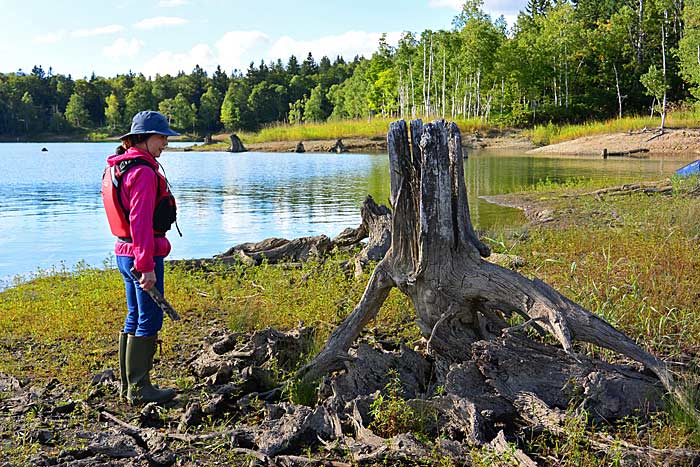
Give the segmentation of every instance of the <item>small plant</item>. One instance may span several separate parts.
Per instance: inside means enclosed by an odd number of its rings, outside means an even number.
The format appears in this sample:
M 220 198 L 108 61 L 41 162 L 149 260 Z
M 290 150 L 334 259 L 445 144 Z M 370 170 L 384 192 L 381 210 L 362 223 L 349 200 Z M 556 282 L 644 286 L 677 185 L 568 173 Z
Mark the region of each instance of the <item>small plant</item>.
M 294 404 L 303 405 L 313 407 L 316 405 L 319 385 L 319 382 L 308 382 L 295 378 L 290 378 L 285 388 L 285 393 L 289 401 Z
M 416 415 L 405 399 L 401 395 L 402 390 L 399 374 L 394 370 L 389 370 L 389 381 L 384 389 L 384 393 L 380 393 L 370 406 L 370 413 L 373 419 L 369 427 L 378 435 L 387 438 L 389 438 L 401 433 L 416 431 L 417 425 L 417 419 Z
M 508 443 L 509 450 L 498 453 L 488 448 L 476 448 L 471 451 L 471 459 L 474 467 L 490 467 L 494 466 L 503 467 L 516 467 L 520 465 L 515 455 L 516 446 L 512 443 Z

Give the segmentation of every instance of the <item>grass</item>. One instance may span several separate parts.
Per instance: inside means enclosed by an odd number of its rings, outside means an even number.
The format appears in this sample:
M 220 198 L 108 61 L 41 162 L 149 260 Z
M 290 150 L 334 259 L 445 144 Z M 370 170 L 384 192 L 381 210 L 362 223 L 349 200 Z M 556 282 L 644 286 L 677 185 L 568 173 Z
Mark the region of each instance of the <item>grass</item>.
M 334 140 L 340 138 L 385 138 L 390 124 L 399 118 L 372 118 L 374 119 L 340 120 L 292 125 L 284 123 L 278 123 L 268 126 L 257 132 L 241 132 L 237 134 L 245 144 L 284 141 Z M 581 124 L 557 124 L 537 125 L 533 128 L 523 130 L 523 134 L 537 145 L 546 145 L 588 136 L 622 132 L 636 131 L 646 128 L 652 129 L 660 127 L 660 117 L 636 116 L 600 121 L 591 121 Z M 667 115 L 666 126 L 670 128 L 697 128 L 700 124 L 700 111 L 692 110 L 677 110 Z M 476 132 L 486 133 L 494 131 L 500 132 L 505 129 L 499 125 L 476 119 L 459 119 L 455 121 L 464 135 Z M 223 147 L 228 145 L 228 134 L 221 134 L 214 138 L 225 142 L 216 145 Z M 431 121 L 433 117 L 424 117 L 423 121 Z
M 685 187 L 671 198 L 642 195 L 611 197 L 598 200 L 591 196 L 575 198 L 557 198 L 550 201 L 558 212 L 571 212 L 570 225 L 564 229 L 539 228 L 529 232 L 529 241 L 516 244 L 510 252 L 530 259 L 525 272 L 549 282 L 579 303 L 622 329 L 650 350 L 672 359 L 700 351 L 700 324 L 695 316 L 698 294 L 695 286 L 697 273 L 700 269 L 700 246 L 697 240 L 700 233 L 700 211 L 696 198 L 683 195 Z
M 661 117 L 637 116 L 635 117 L 624 117 L 620 119 L 611 119 L 603 121 L 590 121 L 582 124 L 568 125 L 558 125 L 551 123 L 544 125 L 537 125 L 523 133 L 537 145 L 549 145 L 582 137 L 613 133 L 636 131 L 646 128 L 660 128 Z M 673 112 L 667 114 L 666 127 L 671 128 L 697 128 L 700 123 L 700 112 L 686 110 Z
M 528 263 L 520 272 L 530 277 L 538 277 L 627 333 L 646 349 L 670 361 L 681 362 L 691 371 L 686 383 L 692 400 L 698 400 L 694 374 L 700 349 L 700 322 L 697 318 L 697 275 L 700 270 L 700 205 L 692 193 L 700 184 L 699 179 L 674 180 L 674 193 L 670 197 L 637 195 L 596 198 L 592 196 L 561 197 L 562 192 L 585 192 L 591 188 L 586 182 L 559 185 L 551 181 L 539 184 L 518 195 L 556 211 L 557 227 L 539 226 L 513 236 L 502 232 L 488 233 L 493 251 L 521 255 Z M 336 325 L 349 314 L 359 300 L 368 279 L 367 273 L 359 279 L 348 277 L 341 266 L 349 257 L 342 253 L 321 261 L 312 261 L 295 270 L 265 264 L 254 267 L 215 268 L 208 272 L 168 268 L 165 293 L 184 318 L 180 323 L 166 322 L 163 331 L 165 364 L 159 365 L 159 381 L 192 391 L 193 379 L 182 370 L 181 360 L 199 350 L 212 330 L 248 331 L 269 326 L 287 330 L 300 322 L 317 327 L 316 342 L 319 348 Z M 118 368 L 116 351 L 117 335 L 124 317 L 122 279 L 114 269 L 79 266 L 71 270 L 61 269 L 43 274 L 0 293 L 0 371 L 39 385 L 55 378 L 71 387 L 77 398 L 89 391 L 89 376 L 106 368 Z M 544 434 L 525 439 L 520 447 L 556 465 L 618 465 L 622 455 L 615 448 L 604 454 L 590 448 L 589 430 L 606 430 L 614 439 L 648 447 L 700 449 L 700 427 L 679 407 L 671 405 L 669 409 L 645 420 L 627 419 L 613 425 L 591 428 L 584 412 L 569 413 L 565 436 Z M 394 290 L 372 325 L 411 346 L 420 336 L 413 322 L 413 309 L 406 297 Z M 383 399 L 373 407 L 378 419 L 392 423 L 381 428 L 393 433 L 413 420 L 395 380 Z M 14 441 L 5 455 L 24 460 L 40 446 L 19 434 L 29 431 L 7 426 L 0 436 Z M 509 459 L 491 459 L 487 453 L 475 453 L 476 465 L 507 464 Z M 310 403 L 315 388 L 296 388 L 292 398 Z M 596 348 L 582 346 L 580 351 L 614 360 L 618 357 Z M 25 427 L 38 426 L 39 421 L 25 419 Z M 76 414 L 74 423 L 83 423 L 84 414 Z
M 124 319 L 123 284 L 120 274 L 114 269 L 90 268 L 79 264 L 73 271 L 64 270 L 38 274 L 36 278 L 0 293 L 0 371 L 20 377 L 41 378 L 55 377 L 64 382 L 84 379 L 92 372 L 117 365 L 112 351 Z M 213 272 L 190 271 L 179 268 L 169 268 L 166 274 L 166 293 L 170 302 L 184 317 L 183 322 L 175 324 L 166 321 L 162 334 L 166 349 L 185 346 L 190 350 L 198 349 L 207 332 L 218 326 L 244 332 L 271 326 L 287 330 L 302 321 L 317 328 L 317 340 L 323 343 L 330 332 L 354 307 L 366 285 L 360 280 L 349 280 L 338 264 L 347 258 L 338 255 L 323 262 L 309 262 L 299 269 L 289 270 L 273 266 L 222 268 Z M 410 309 L 406 300 L 400 294 L 393 294 L 384 306 L 392 320 L 399 316 L 409 320 Z M 387 322 L 388 318 L 380 318 L 378 325 L 394 326 L 407 339 L 415 338 L 399 324 Z
M 372 118 L 374 119 L 336 120 L 330 120 L 325 122 L 297 124 L 277 123 L 265 127 L 258 132 L 243 132 L 237 133 L 244 144 L 250 144 L 277 141 L 335 140 L 341 138 L 374 138 L 385 139 L 391 122 L 398 120 L 398 118 Z M 455 121 L 464 135 L 478 131 L 488 131 L 495 128 L 494 125 L 484 122 L 479 119 L 464 119 Z M 218 140 L 227 140 L 229 134 L 216 135 Z M 424 121 L 433 120 L 426 117 Z

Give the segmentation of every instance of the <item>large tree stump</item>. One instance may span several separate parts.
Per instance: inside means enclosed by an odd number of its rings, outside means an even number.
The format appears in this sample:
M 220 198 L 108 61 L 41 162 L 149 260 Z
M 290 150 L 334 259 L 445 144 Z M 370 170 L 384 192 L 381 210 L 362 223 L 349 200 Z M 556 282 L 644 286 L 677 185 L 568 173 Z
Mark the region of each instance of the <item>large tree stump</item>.
M 309 381 L 345 367 L 350 358 L 348 351 L 366 324 L 374 318 L 393 287 L 410 297 L 415 309 L 417 324 L 437 365 L 445 370 L 465 362 L 477 365 L 486 376 L 488 366 L 483 363 L 518 354 L 517 340 L 513 341 L 509 334 L 518 331 L 508 326 L 507 319 L 515 313 L 526 321 L 518 330 L 531 326 L 541 334 L 549 333 L 559 342 L 561 349 L 528 339 L 534 346 L 521 348 L 522 364 L 551 365 L 549 370 L 534 372 L 527 385 L 527 391 L 536 391 L 539 386 L 531 381 L 538 376 L 546 380 L 554 374 L 573 374 L 581 383 L 594 377 L 602 363 L 590 363 L 586 357 L 576 355 L 572 342 L 582 341 L 613 350 L 642 364 L 656 375 L 667 390 L 675 391 L 669 371 L 664 363 L 642 349 L 629 337 L 589 311 L 565 297 L 541 280 L 532 280 L 481 258 L 490 255 L 489 250 L 478 238 L 471 224 L 465 184 L 461 138 L 456 124 L 437 121 L 424 125 L 420 120 L 410 122 L 410 133 L 404 120 L 392 123 L 388 137 L 391 178 L 391 201 L 393 212 L 390 249 L 375 269 L 360 301 L 352 313 L 332 332 L 323 350 L 297 374 Z M 511 374 L 505 366 L 500 373 L 488 374 L 488 384 L 512 402 L 518 395 L 511 378 L 521 378 L 523 373 Z M 623 386 L 612 381 L 619 372 L 611 370 L 607 388 L 612 391 Z M 548 353 L 536 361 L 531 357 L 533 353 Z M 547 400 L 548 394 L 537 394 L 540 399 Z
M 231 134 L 230 137 L 230 141 L 231 143 L 228 151 L 234 153 L 247 152 L 247 150 L 240 139 L 236 134 Z

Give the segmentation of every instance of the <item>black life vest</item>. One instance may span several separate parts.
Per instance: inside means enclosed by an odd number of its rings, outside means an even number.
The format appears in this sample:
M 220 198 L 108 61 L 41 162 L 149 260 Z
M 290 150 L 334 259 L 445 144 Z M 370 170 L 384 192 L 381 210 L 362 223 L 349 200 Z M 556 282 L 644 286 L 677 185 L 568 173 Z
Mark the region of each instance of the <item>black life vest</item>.
M 103 173 L 101 191 L 103 202 L 112 234 L 124 241 L 131 241 L 131 236 L 129 216 L 129 211 L 124 205 L 120 196 L 121 182 L 123 176 L 130 168 L 140 165 L 148 166 L 155 172 L 157 183 L 155 208 L 153 215 L 153 232 L 155 237 L 162 237 L 176 221 L 176 213 L 177 209 L 175 200 L 170 191 L 167 180 L 160 172 L 144 159 L 140 158 L 134 158 L 121 161 L 113 166 L 108 166 Z

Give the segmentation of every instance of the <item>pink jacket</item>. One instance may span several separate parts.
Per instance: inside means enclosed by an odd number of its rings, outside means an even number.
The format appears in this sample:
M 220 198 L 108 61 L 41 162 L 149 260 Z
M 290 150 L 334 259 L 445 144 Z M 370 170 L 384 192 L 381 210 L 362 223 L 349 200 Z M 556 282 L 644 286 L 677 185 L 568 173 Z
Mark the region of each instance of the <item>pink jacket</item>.
M 154 170 L 142 165 L 131 167 L 124 175 L 120 192 L 121 199 L 125 208 L 129 211 L 129 218 L 132 243 L 118 241 L 115 246 L 115 254 L 119 256 L 127 256 L 135 258 L 135 269 L 142 273 L 151 272 L 155 269 L 154 256 L 167 256 L 171 249 L 170 243 L 166 237 L 153 238 L 153 220 L 157 191 L 157 176 Z M 148 153 L 138 148 L 131 147 L 123 155 L 111 155 L 107 160 L 108 165 L 112 166 L 123 160 L 138 158 L 144 159 L 158 171 L 158 165 L 155 159 Z

